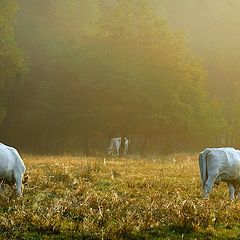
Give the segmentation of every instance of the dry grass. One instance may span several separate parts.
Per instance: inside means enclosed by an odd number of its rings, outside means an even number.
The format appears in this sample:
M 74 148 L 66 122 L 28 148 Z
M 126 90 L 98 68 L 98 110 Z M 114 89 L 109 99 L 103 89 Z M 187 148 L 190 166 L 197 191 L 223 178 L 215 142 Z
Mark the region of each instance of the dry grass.
M 25 187 L 23 197 L 18 199 L 8 199 L 11 193 L 10 189 L 1 197 L 0 206 L 0 239 L 231 239 L 240 239 L 239 231 L 240 209 L 240 201 L 229 202 L 227 187 L 223 184 L 214 190 L 209 201 L 202 200 L 198 169 L 197 155 L 178 154 L 159 158 L 145 159 L 117 159 L 89 158 L 66 156 L 58 157 L 48 156 L 24 156 L 24 160 L 29 171 L 30 178 L 27 186 Z

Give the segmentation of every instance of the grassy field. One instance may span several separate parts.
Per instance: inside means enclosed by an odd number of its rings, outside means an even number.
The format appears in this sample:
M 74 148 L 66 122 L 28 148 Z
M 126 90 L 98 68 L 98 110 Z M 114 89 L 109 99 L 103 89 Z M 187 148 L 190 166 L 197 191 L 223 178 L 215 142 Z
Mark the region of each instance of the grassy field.
M 240 239 L 240 201 L 229 201 L 227 187 L 222 183 L 218 188 L 214 187 L 210 200 L 202 200 L 199 177 L 197 155 L 177 154 L 155 158 L 146 159 L 90 158 L 67 156 L 32 156 L 28 155 L 22 156 L 29 171 L 30 180 L 25 188 L 22 198 L 10 199 L 11 192 L 10 188 L 1 196 L 0 207 L 0 239 Z

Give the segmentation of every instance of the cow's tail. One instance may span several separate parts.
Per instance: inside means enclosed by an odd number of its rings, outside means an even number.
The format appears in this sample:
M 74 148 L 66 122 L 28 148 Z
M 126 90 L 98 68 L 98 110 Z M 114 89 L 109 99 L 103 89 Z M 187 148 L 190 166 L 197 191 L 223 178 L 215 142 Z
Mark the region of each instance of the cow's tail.
M 208 177 L 207 168 L 207 156 L 210 151 L 210 149 L 205 149 L 204 151 L 199 154 L 199 166 L 201 178 L 202 184 L 202 186 L 204 186 L 206 182 Z

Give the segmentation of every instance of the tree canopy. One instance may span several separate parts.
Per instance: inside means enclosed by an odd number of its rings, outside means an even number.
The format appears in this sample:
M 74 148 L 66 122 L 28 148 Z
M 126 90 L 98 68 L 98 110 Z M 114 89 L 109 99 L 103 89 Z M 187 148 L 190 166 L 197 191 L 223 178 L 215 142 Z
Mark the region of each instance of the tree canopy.
M 26 60 L 22 51 L 18 46 L 16 42 L 14 31 L 15 16 L 17 8 L 15 1 L 9 0 L 11 1 L 3 0 L 0 4 L 0 124 L 6 115 L 7 111 L 7 98 L 9 97 L 12 87 L 20 73 L 24 72 L 26 69 Z
M 0 73 L 2 82 L 7 80 L 8 84 L 1 88 L 5 94 L 7 105 L 2 104 L 1 116 L 7 112 L 6 118 L 1 126 L 3 139 L 24 148 L 45 151 L 53 151 L 82 148 L 88 154 L 90 139 L 105 139 L 115 136 L 129 136 L 143 138 L 158 138 L 162 144 L 161 149 L 187 148 L 213 143 L 218 136 L 218 131 L 230 121 L 228 116 L 222 116 L 224 106 L 218 97 L 208 96 L 208 73 L 202 59 L 194 54 L 188 47 L 185 34 L 173 30 L 165 19 L 154 8 L 154 1 L 144 0 L 99 1 L 95 0 L 67 2 L 63 0 L 33 1 L 18 1 L 19 8 L 14 36 L 14 21 L 16 9 L 16 1 L 2 1 L 1 8 L 4 13 L 0 18 L 5 33 L 0 49 L 9 48 L 1 58 L 8 64 Z M 23 48 L 30 60 L 29 73 L 22 78 L 17 75 L 26 68 L 26 60 L 16 41 Z M 237 94 L 236 98 L 228 100 L 237 107 Z M 232 112 L 231 118 L 237 119 L 238 113 Z M 238 121 L 231 121 L 234 130 Z M 216 118 L 222 120 L 216 124 Z

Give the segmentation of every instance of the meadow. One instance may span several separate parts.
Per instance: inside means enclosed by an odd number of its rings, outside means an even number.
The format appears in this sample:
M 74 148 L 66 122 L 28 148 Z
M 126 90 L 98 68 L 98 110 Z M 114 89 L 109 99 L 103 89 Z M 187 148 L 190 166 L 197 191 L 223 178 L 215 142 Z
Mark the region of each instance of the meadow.
M 197 154 L 182 154 L 177 154 L 143 159 L 137 158 L 118 158 L 63 156 L 40 156 L 24 155 L 23 158 L 28 170 L 29 178 L 28 184 L 24 187 L 23 198 L 11 198 L 11 188 L 7 188 L 5 193 L 1 195 L 0 206 L 0 239 L 240 239 L 240 200 L 230 201 L 226 185 L 223 183 L 214 189 L 209 200 L 202 200 L 201 195 L 201 190 L 198 167 Z

